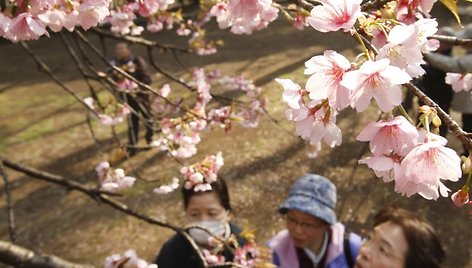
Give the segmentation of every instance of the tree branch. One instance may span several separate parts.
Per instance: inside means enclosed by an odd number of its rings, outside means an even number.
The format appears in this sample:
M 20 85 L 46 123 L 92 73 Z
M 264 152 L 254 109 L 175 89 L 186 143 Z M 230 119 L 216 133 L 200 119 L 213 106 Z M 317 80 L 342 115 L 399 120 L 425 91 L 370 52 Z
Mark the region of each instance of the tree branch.
M 158 48 L 165 51 L 169 50 L 176 51 L 184 53 L 190 53 L 194 50 L 187 48 L 181 48 L 171 45 L 165 44 L 161 44 L 158 42 L 146 39 L 141 37 L 122 35 L 95 27 L 89 31 L 96 33 L 97 35 L 113 39 L 141 45 L 148 47 Z
M 455 45 L 471 45 L 472 43 L 472 39 L 464 39 L 451 36 L 441 35 L 433 35 L 427 38 L 430 39 L 435 39 L 448 44 Z
M 19 246 L 9 242 L 0 240 L 0 258 L 1 262 L 16 267 L 41 268 L 93 268 L 94 266 L 84 264 L 80 264 L 72 263 L 68 261 L 53 255 L 48 255 L 34 252 L 28 249 Z
M 3 164 L 4 163 L 0 162 L 0 176 L 3 178 L 6 197 L 7 203 L 7 214 L 8 228 L 11 242 L 16 243 L 16 234 L 15 227 L 14 214 L 12 201 L 13 201 L 11 194 L 11 191 L 9 179 Z
M 411 92 L 418 97 L 418 99 L 427 105 L 436 109 L 438 113 L 438 115 L 442 121 L 448 128 L 453 134 L 456 137 L 461 141 L 468 150 L 472 150 L 472 139 L 470 138 L 470 134 L 462 130 L 462 128 L 443 110 L 432 100 L 417 87 L 411 83 L 404 84 L 404 86 Z

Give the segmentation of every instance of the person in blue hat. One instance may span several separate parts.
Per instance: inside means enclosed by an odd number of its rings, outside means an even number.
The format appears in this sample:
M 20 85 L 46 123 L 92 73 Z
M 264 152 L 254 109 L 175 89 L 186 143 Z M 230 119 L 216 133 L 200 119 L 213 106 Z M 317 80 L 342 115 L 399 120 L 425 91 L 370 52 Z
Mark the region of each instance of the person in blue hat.
M 353 267 L 361 242 L 361 237 L 353 233 L 345 236 L 345 228 L 343 224 L 337 222 L 334 210 L 336 205 L 336 187 L 331 181 L 322 176 L 314 174 L 305 174 L 297 179 L 291 188 L 289 195 L 285 202 L 280 206 L 279 211 L 286 219 L 287 229 L 281 231 L 269 241 L 268 246 L 273 250 L 273 263 L 282 268 L 344 268 Z

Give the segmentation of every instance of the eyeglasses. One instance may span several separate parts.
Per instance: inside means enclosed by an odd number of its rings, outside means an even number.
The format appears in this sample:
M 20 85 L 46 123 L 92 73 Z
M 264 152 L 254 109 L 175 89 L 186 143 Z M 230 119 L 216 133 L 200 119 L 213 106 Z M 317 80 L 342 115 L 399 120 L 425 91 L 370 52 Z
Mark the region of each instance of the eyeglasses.
M 317 223 L 311 223 L 299 221 L 288 215 L 283 216 L 285 217 L 287 224 L 288 227 L 291 228 L 298 226 L 303 230 L 301 231 L 310 231 L 312 230 L 321 228 L 325 224 L 323 222 Z

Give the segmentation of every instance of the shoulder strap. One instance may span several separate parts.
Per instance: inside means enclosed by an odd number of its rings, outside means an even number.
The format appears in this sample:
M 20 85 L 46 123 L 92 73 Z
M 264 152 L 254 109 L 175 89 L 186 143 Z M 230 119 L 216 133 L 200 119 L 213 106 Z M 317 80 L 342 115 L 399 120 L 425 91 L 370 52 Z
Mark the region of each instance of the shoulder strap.
M 344 252 L 345 258 L 347 262 L 349 268 L 353 268 L 354 266 L 354 260 L 352 254 L 350 243 L 350 242 L 349 238 L 344 238 L 344 243 L 343 241 L 344 247 Z

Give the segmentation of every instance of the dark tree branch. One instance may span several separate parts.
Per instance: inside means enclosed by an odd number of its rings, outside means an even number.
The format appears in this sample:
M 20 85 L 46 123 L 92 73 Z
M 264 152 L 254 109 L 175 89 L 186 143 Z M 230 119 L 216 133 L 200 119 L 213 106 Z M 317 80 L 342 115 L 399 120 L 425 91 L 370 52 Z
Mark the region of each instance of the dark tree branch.
M 29 47 L 25 42 L 21 41 L 20 44 L 27 53 L 31 56 L 41 69 L 49 75 L 52 80 L 68 93 L 71 95 L 88 110 L 89 110 L 95 114 L 97 113 L 93 110 L 83 101 L 81 96 L 76 93 L 71 89 L 55 75 L 45 63 L 36 56 L 36 55 Z
M 95 266 L 89 265 L 72 263 L 56 256 L 37 253 L 9 242 L 0 240 L 0 258 L 1 262 L 16 267 L 41 268 L 92 268 Z
M 16 234 L 14 217 L 13 204 L 13 200 L 12 198 L 10 184 L 7 172 L 6 171 L 2 162 L 0 162 L 0 175 L 4 181 L 4 185 L 6 197 L 7 205 L 7 215 L 8 228 L 11 242 L 16 244 Z
M 472 43 L 472 39 L 464 39 L 451 36 L 439 35 L 433 35 L 427 38 L 430 39 L 436 39 L 442 42 L 453 45 L 471 45 Z
M 110 195 L 117 195 L 111 193 L 89 188 L 79 183 L 69 180 L 57 175 L 42 171 L 29 167 L 4 159 L 3 158 L 2 162 L 6 167 L 25 174 L 37 179 L 43 180 L 60 186 L 66 187 L 67 189 L 74 190 L 81 192 L 95 200 L 108 205 L 128 215 L 151 224 L 171 229 L 181 234 L 190 244 L 193 249 L 197 254 L 202 264 L 207 268 L 208 264 L 203 254 L 198 246 L 188 233 L 183 230 L 183 229 L 166 222 L 160 221 L 145 214 L 134 210 L 122 203 L 111 198 Z
M 443 110 L 432 100 L 417 87 L 411 83 L 408 83 L 403 85 L 411 92 L 418 97 L 418 99 L 427 105 L 437 110 L 439 116 L 441 120 L 448 128 L 453 134 L 456 137 L 463 143 L 468 150 L 472 150 L 472 140 L 470 137 L 470 133 L 463 131 L 461 127 Z
M 100 36 L 109 38 L 121 41 L 129 42 L 130 43 L 142 45 L 148 47 L 157 48 L 161 49 L 165 51 L 169 50 L 176 51 L 184 53 L 190 53 L 194 51 L 192 49 L 184 48 L 179 48 L 175 46 L 166 44 L 161 44 L 158 42 L 146 39 L 142 37 L 130 36 L 126 35 L 122 35 L 95 27 L 90 30 L 90 31 L 95 33 Z

